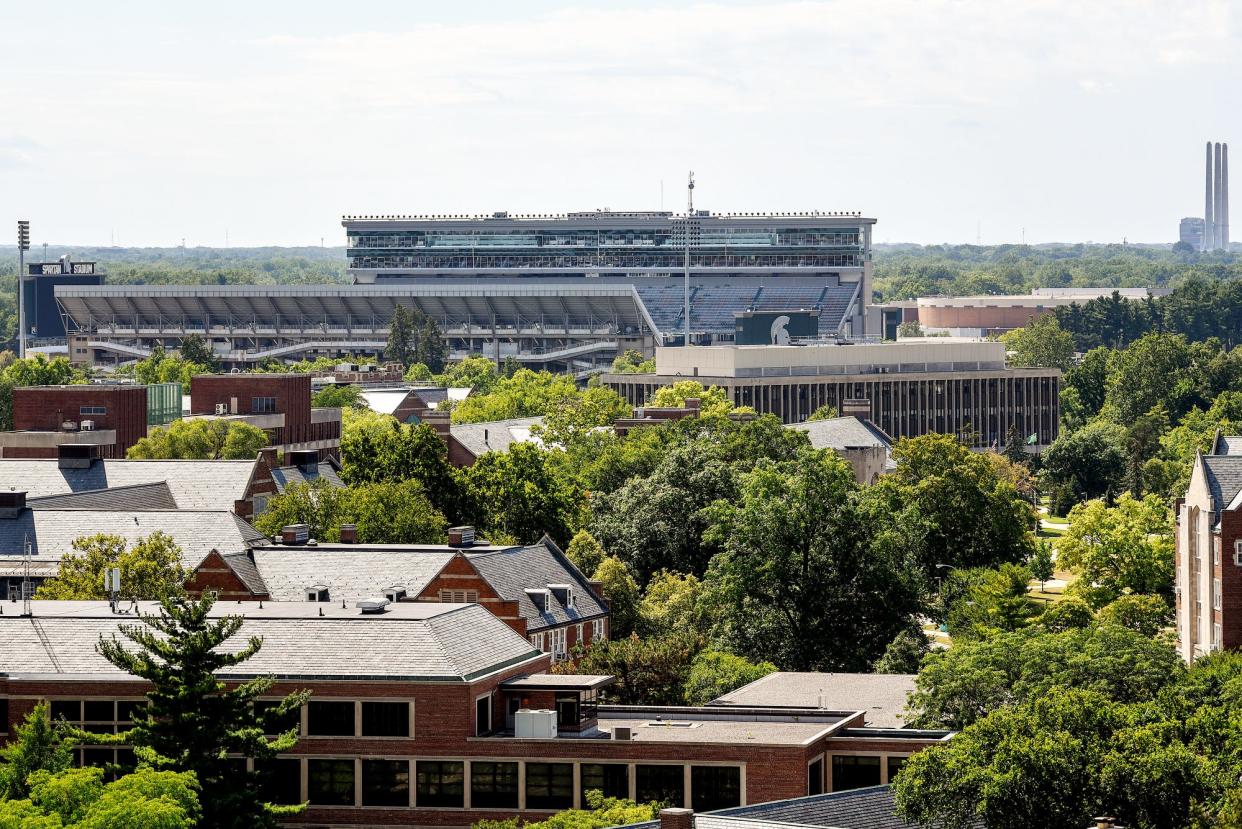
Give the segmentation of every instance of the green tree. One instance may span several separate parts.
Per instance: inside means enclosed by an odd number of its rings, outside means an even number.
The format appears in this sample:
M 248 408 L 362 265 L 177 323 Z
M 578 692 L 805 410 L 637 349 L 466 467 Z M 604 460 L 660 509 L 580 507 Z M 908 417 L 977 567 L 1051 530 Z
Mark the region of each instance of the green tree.
M 1174 571 L 1174 530 L 1169 511 L 1162 499 L 1154 495 L 1137 500 L 1126 493 L 1110 508 L 1100 499 L 1078 505 L 1069 513 L 1070 526 L 1058 542 L 1058 558 L 1062 565 L 1077 572 L 1079 576 L 1070 589 L 1081 596 L 1098 609 L 1126 593 L 1155 594 L 1171 601 Z
M 1016 424 L 1011 424 L 1007 430 L 1002 455 L 1012 463 L 1019 464 L 1025 464 L 1030 461 L 1030 456 L 1025 450 L 1027 439 Z
M 1054 553 L 1052 544 L 1045 540 L 1041 540 L 1036 545 L 1029 567 L 1032 577 L 1040 582 L 1041 593 L 1044 589 L 1045 583 L 1054 577 Z
M 31 774 L 31 787 L 28 799 L 0 801 L 0 827 L 30 829 L 190 829 L 196 826 L 200 811 L 197 782 L 191 772 L 179 773 L 142 768 L 106 784 L 103 779 L 104 769 L 87 767 L 64 770 L 56 773 L 41 771 Z
M 362 395 L 361 387 L 350 384 L 337 384 L 333 383 L 322 387 L 312 395 L 312 407 L 340 408 L 345 409 L 352 408 L 359 409 L 366 408 L 367 404 Z
M 579 441 L 594 429 L 611 426 L 618 419 L 631 415 L 630 407 L 616 392 L 606 387 L 594 386 L 551 404 L 544 418 L 543 424 L 533 431 L 548 445 L 569 446 Z
M 413 342 L 414 336 L 414 323 L 410 310 L 399 302 L 394 309 L 390 324 L 388 337 L 384 355 L 386 359 L 398 362 L 405 366 L 417 361 L 413 360 L 414 354 Z
M 1084 601 L 1077 597 L 1070 596 L 1058 601 L 1048 604 L 1037 620 L 1038 624 L 1048 630 L 1055 632 L 1079 628 L 1086 628 L 1094 621 L 1095 615 L 1089 605 Z
M 278 817 L 299 813 L 300 807 L 276 807 L 261 801 L 255 773 L 240 770 L 230 756 L 267 760 L 293 747 L 297 741 L 296 727 L 270 738 L 263 735 L 278 732 L 278 723 L 305 703 L 308 693 L 290 694 L 266 712 L 255 711 L 253 702 L 271 689 L 274 680 L 263 676 L 229 687 L 216 675 L 247 662 L 262 648 L 262 638 L 250 637 L 240 648 L 224 646 L 242 629 L 243 617 L 211 615 L 214 598 L 208 595 L 198 601 L 179 598 L 163 599 L 159 614 L 140 614 L 140 624 L 121 624 L 118 629 L 121 637 L 137 648 L 131 650 L 115 635 L 101 638 L 97 648 L 100 654 L 115 666 L 150 683 L 147 706 L 135 713 L 132 729 L 120 735 L 100 735 L 100 739 L 132 745 L 155 752 L 172 771 L 193 772 L 202 790 L 202 825 L 216 827 L 276 827 Z
M 684 380 L 656 389 L 649 402 L 650 407 L 679 408 L 684 407 L 686 399 L 695 398 L 700 399 L 700 417 L 708 417 L 728 414 L 733 408 L 733 404 L 728 398 L 724 389 L 716 386 L 705 388 L 700 382 L 693 380 Z
M 135 363 L 128 371 L 138 383 L 151 384 L 176 382 L 182 384 L 185 389 L 189 389 L 191 380 L 194 375 L 212 373 L 211 364 L 193 362 L 184 355 L 168 355 L 162 345 L 156 344 L 148 357 Z
M 921 584 L 905 538 L 891 531 L 890 517 L 862 507 L 850 465 L 828 450 L 805 452 L 782 469 L 766 463 L 745 476 L 737 497 L 716 502 L 708 512 L 711 522 L 704 537 L 722 550 L 711 562 L 706 579 L 714 640 L 725 644 L 725 649 L 752 659 L 769 659 L 785 670 L 866 670 L 919 609 Z
M 757 680 L 778 670 L 771 662 L 753 663 L 742 657 L 715 650 L 704 650 L 694 657 L 685 684 L 685 703 L 691 705 L 703 705 L 727 693 Z
M 1077 364 L 1068 370 L 1065 375 L 1065 390 L 1071 389 L 1076 393 L 1078 402 L 1082 406 L 1085 422 L 1099 413 L 1105 404 L 1108 383 L 1110 358 L 1113 353 L 1111 348 L 1101 346 L 1091 349 L 1084 354 Z
M 1010 365 L 1018 367 L 1052 367 L 1067 371 L 1072 366 L 1075 348 L 1072 335 L 1062 329 L 1054 314 L 1046 314 L 1033 319 L 1024 327 L 1007 332 L 1001 336 L 1009 354 L 1008 361 Z
M 522 823 L 516 818 L 501 820 L 484 820 L 473 824 L 472 829 L 606 829 L 610 827 L 649 822 L 658 819 L 660 804 L 653 803 L 640 804 L 627 800 L 605 797 L 599 790 L 591 790 L 584 793 L 586 809 L 571 809 L 563 810 L 542 821 L 530 821 Z
M 480 526 L 505 532 L 527 543 L 537 541 L 545 532 L 562 545 L 571 535 L 570 527 L 579 508 L 581 495 L 571 482 L 561 476 L 548 451 L 529 443 L 518 443 L 511 446 L 509 452 L 485 452 L 474 464 L 463 471 L 463 479 L 467 495 L 474 505 Z
M 62 723 L 53 723 L 50 718 L 48 702 L 40 700 L 10 737 L 8 743 L 0 748 L 0 800 L 20 800 L 29 794 L 29 777 L 37 771 L 56 773 L 67 770 L 73 763 L 72 739 Z
M 1071 503 L 1102 497 L 1110 500 L 1123 490 L 1126 466 L 1126 430 L 1115 423 L 1096 421 L 1072 433 L 1060 435 L 1044 453 L 1042 477 L 1044 489 L 1050 490 L 1063 485 L 1071 499 Z M 1054 504 L 1054 508 L 1067 505 Z
M 927 636 L 917 626 L 912 626 L 900 632 L 889 644 L 881 657 L 875 662 L 873 669 L 875 673 L 888 674 L 910 674 L 917 673 L 924 657 L 931 649 Z
M 1125 480 L 1130 492 L 1139 498 L 1149 489 L 1146 477 L 1148 461 L 1154 458 L 1161 449 L 1161 439 L 1169 429 L 1169 417 L 1161 405 L 1137 418 L 1127 429 L 1125 445 L 1127 455 Z
M 418 481 L 436 509 L 454 521 L 459 521 L 467 510 L 461 478 L 449 462 L 447 444 L 431 425 L 423 424 L 402 424 L 390 416 L 366 411 L 348 413 L 344 420 L 341 440 L 342 478 L 352 484 L 396 482 L 410 480 Z
M 576 674 L 607 674 L 616 677 L 616 683 L 607 690 L 608 702 L 625 705 L 678 705 L 683 703 L 686 682 L 694 656 L 698 651 L 697 639 L 687 636 L 641 639 L 636 635 L 594 643 L 575 661 L 558 663 L 552 669 L 553 673 Z
M 203 336 L 196 333 L 192 333 L 182 338 L 179 350 L 181 358 L 186 362 L 206 367 L 210 373 L 219 371 L 219 363 Z
M 442 375 L 437 376 L 437 381 L 448 387 L 472 389 L 474 394 L 488 394 L 499 380 L 496 364 L 485 356 L 470 356 L 447 367 Z
M 634 632 L 638 621 L 639 589 L 627 565 L 616 556 L 604 556 L 591 579 L 600 583 L 603 595 L 608 600 L 610 612 L 610 625 L 613 638 L 627 637 Z
M 634 350 L 625 350 L 622 354 L 617 356 L 612 363 L 612 374 L 632 374 L 636 373 L 647 374 L 654 374 L 656 370 L 656 364 L 654 359 L 646 359 L 640 351 Z
M 839 413 L 836 407 L 826 404 L 818 408 L 807 417 L 806 422 L 811 422 L 834 419 L 838 417 Z
M 133 459 L 236 460 L 254 458 L 259 449 L 269 445 L 270 440 L 266 432 L 245 422 L 225 419 L 176 420 L 167 426 L 152 429 L 128 450 L 127 457 Z
M 900 439 L 892 452 L 897 468 L 870 489 L 868 497 L 877 499 L 898 523 L 913 529 L 925 572 L 930 575 L 938 563 L 960 567 L 990 566 L 1005 562 L 1026 562 L 1032 552 L 1035 511 L 1011 482 L 1000 476 L 998 467 L 983 454 L 973 452 L 949 435 L 930 434 L 918 437 Z
M 641 635 L 656 638 L 674 635 L 701 636 L 707 624 L 702 605 L 703 586 L 699 579 L 692 575 L 661 570 L 653 575 L 647 584 L 638 608 L 639 620 L 638 628 Z
M 436 321 L 430 316 L 418 309 L 412 320 L 416 333 L 416 342 L 411 355 L 411 362 L 424 365 L 434 374 L 443 372 L 448 355 L 448 346 Z
M 582 573 L 590 575 L 596 572 L 606 555 L 603 547 L 587 530 L 581 529 L 573 537 L 565 551 L 567 556 Z
M 1127 628 L 1149 637 L 1154 637 L 1170 624 L 1172 617 L 1171 608 L 1162 597 L 1154 595 L 1123 595 L 1100 609 L 1097 615 L 1101 623 L 1108 623 Z
M 952 578 L 966 580 L 967 588 L 948 608 L 947 619 L 949 631 L 956 640 L 990 635 L 997 631 L 1014 631 L 1026 626 L 1041 610 L 1029 594 L 1029 583 L 1033 577 L 1026 567 L 1005 562 L 996 569 L 981 569 L 954 572 Z
M 121 536 L 106 534 L 99 534 L 75 539 L 72 543 L 73 552 L 62 558 L 57 576 L 42 583 L 35 594 L 37 599 L 96 600 L 110 598 L 104 589 L 105 574 L 113 567 L 121 570 L 121 590 L 118 596 L 123 600 L 158 600 L 185 595 L 184 584 L 189 574 L 183 565 L 183 553 L 172 537 L 159 530 L 129 546 Z
M 543 371 L 537 372 L 521 368 L 511 376 L 498 379 L 487 392 L 475 393 L 456 404 L 452 410 L 452 422 L 457 423 L 476 423 L 527 417 L 545 416 L 566 402 L 578 399 L 579 392 L 571 376 Z
M 0 431 L 8 431 L 13 428 L 12 409 L 12 390 L 19 387 L 79 384 L 86 383 L 86 375 L 63 357 L 56 357 L 49 360 L 45 355 L 39 354 L 22 359 L 12 358 L 12 352 L 2 352 L 10 357 L 9 361 L 0 364 Z
M 254 525 L 266 535 L 278 535 L 283 527 L 292 524 L 307 524 L 312 537 L 329 542 L 339 541 L 341 524 L 355 524 L 358 542 L 371 544 L 388 543 L 415 544 L 441 543 L 445 541 L 448 522 L 431 504 L 421 484 L 415 480 L 359 484 L 340 489 L 320 479 L 312 482 L 291 485 L 283 493 L 272 498 L 266 511 L 255 518 Z

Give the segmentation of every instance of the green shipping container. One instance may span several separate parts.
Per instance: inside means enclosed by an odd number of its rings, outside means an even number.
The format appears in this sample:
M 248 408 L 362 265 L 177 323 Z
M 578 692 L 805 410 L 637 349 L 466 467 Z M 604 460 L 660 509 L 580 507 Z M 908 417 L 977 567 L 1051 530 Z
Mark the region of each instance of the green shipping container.
M 180 383 L 147 384 L 147 402 L 148 426 L 162 426 L 182 418 L 182 387 Z

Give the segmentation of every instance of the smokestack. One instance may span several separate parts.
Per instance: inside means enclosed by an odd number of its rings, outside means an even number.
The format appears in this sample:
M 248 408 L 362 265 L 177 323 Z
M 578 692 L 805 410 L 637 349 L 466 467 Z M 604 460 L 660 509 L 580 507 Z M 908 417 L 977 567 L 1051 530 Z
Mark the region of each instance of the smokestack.
M 1215 224 L 1213 236 L 1214 249 L 1221 248 L 1223 234 L 1221 222 L 1222 204 L 1221 194 L 1222 188 L 1222 154 L 1221 145 L 1218 141 L 1214 147 L 1215 168 L 1214 173 L 1214 214 Z
M 1229 224 L 1229 188 L 1228 165 L 1228 146 L 1226 142 L 1222 147 L 1222 178 L 1221 201 L 1221 222 L 1222 232 L 1220 241 L 1223 248 L 1228 249 L 1230 239 Z
M 1202 251 L 1211 251 L 1214 246 L 1214 237 L 1213 233 L 1214 223 L 1213 211 L 1214 205 L 1213 178 L 1213 151 L 1212 142 L 1208 141 L 1206 145 L 1204 225 Z

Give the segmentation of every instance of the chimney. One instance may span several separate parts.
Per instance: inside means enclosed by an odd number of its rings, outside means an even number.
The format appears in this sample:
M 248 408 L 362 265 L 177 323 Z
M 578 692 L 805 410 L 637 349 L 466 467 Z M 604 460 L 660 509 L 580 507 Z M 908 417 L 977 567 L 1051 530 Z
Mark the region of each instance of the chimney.
M 57 445 L 58 469 L 89 469 L 99 456 L 99 449 L 97 445 L 91 444 L 78 444 L 66 443 Z
M 27 491 L 21 491 L 11 490 L 9 491 L 0 491 L 0 518 L 9 519 L 17 518 L 26 508 L 26 501 Z
M 694 829 L 694 813 L 692 809 L 680 808 L 663 808 L 659 813 L 659 829 Z
M 1226 142 L 1222 147 L 1222 164 L 1221 168 L 1222 186 L 1220 195 L 1221 207 L 1220 221 L 1221 225 L 1221 247 L 1227 249 L 1230 241 L 1229 224 L 1229 183 L 1228 160 L 1228 146 Z
M 1217 142 L 1214 148 L 1215 167 L 1214 172 L 1214 203 L 1213 207 L 1215 224 L 1213 237 L 1214 237 L 1214 248 L 1221 248 L 1223 236 L 1222 225 L 1222 153 L 1221 144 Z
M 1209 251 L 1214 249 L 1214 236 L 1213 232 L 1214 224 L 1213 210 L 1214 206 L 1213 179 L 1213 163 L 1212 142 L 1208 141 L 1206 147 L 1205 182 L 1205 204 L 1203 244 L 1203 251 Z
M 355 524 L 342 524 L 340 527 L 340 543 L 345 544 L 357 544 L 357 529 Z
M 473 526 L 459 526 L 448 529 L 448 545 L 452 547 L 457 547 L 468 548 L 473 546 L 475 542 L 475 531 Z
M 306 524 L 291 524 L 282 528 L 281 537 L 282 543 L 286 545 L 305 545 L 309 539 L 309 526 Z
M 450 431 L 450 413 L 429 410 L 418 414 L 422 423 L 430 426 L 439 434 L 443 436 L 448 435 Z
M 269 468 L 274 468 L 278 466 L 278 452 L 276 448 L 272 447 L 259 449 L 259 454 L 263 461 L 265 461 Z
M 684 408 L 694 410 L 699 410 L 701 407 L 701 398 L 686 398 L 684 402 Z

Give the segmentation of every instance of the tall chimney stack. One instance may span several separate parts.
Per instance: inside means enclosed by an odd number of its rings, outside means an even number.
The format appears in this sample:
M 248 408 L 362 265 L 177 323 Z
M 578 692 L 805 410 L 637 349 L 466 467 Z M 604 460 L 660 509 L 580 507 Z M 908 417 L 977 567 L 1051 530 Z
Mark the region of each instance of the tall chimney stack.
M 1222 179 L 1221 202 L 1221 222 L 1222 232 L 1220 241 L 1222 248 L 1227 250 L 1230 242 L 1229 221 L 1229 189 L 1228 156 L 1228 146 L 1225 142 L 1222 146 Z
M 1208 141 L 1206 145 L 1204 225 L 1202 251 L 1209 251 L 1214 249 L 1214 238 L 1213 234 L 1214 224 L 1213 208 L 1214 204 L 1213 179 L 1213 149 L 1212 142 Z
M 1214 160 L 1215 164 L 1214 175 L 1214 217 L 1215 223 L 1213 235 L 1214 249 L 1221 248 L 1223 235 L 1222 226 L 1222 157 L 1221 143 L 1217 142 L 1214 147 Z

